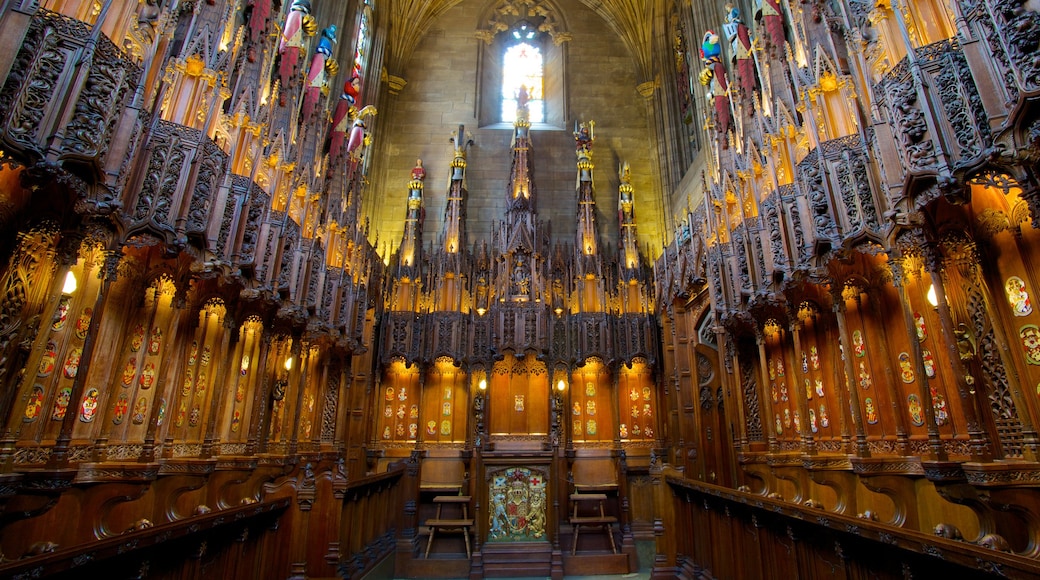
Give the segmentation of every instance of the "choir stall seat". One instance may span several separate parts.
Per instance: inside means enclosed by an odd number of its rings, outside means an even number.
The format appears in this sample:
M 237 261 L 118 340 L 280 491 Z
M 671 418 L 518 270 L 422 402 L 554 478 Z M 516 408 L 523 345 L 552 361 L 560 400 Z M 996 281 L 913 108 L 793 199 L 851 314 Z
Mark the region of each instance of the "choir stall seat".
M 439 531 L 443 533 L 461 531 L 464 535 L 467 559 L 471 559 L 470 530 L 473 526 L 474 520 L 468 517 L 468 506 L 471 500 L 471 496 L 453 495 L 440 495 L 432 498 L 437 507 L 436 517 L 427 520 L 426 525 L 429 530 L 428 539 L 424 557 L 428 559 L 435 535 Z M 461 518 L 444 518 L 442 511 L 445 504 L 452 504 L 460 506 Z

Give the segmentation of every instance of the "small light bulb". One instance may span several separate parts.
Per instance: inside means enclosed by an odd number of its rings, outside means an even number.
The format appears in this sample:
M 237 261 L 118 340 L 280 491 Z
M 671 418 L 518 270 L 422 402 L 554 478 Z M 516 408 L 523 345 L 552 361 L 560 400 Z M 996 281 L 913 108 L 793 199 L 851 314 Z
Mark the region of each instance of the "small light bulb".
M 288 357 L 285 361 L 284 365 L 284 369 L 288 371 L 292 369 L 293 363 L 293 357 Z
M 485 379 L 481 379 L 478 384 L 478 388 L 481 390 L 486 390 L 487 386 L 487 383 Z
M 560 379 L 557 384 L 557 389 L 562 392 L 566 389 L 566 385 L 564 380 Z
M 67 272 L 63 286 L 62 292 L 66 294 L 70 294 L 74 293 L 77 288 L 77 281 L 74 273 L 71 270 Z
M 926 295 L 927 300 L 933 307 L 937 307 L 938 303 L 937 295 L 935 289 L 934 284 L 930 285 Z

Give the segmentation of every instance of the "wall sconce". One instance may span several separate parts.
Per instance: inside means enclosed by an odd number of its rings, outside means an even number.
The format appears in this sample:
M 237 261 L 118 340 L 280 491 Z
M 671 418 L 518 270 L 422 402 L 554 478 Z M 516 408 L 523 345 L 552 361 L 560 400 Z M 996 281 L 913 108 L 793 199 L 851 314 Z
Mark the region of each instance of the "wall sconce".
M 71 270 L 67 272 L 64 282 L 62 292 L 70 295 L 76 291 L 77 287 L 77 281 L 74 273 Z
M 559 379 L 557 383 L 557 390 L 561 392 L 565 391 L 566 389 L 566 384 L 564 380 L 563 379 Z
M 936 292 L 934 284 L 930 284 L 929 288 L 926 295 L 926 298 L 930 305 L 934 308 L 938 306 L 938 301 Z
M 478 307 L 476 310 L 477 314 L 480 316 L 482 316 L 486 313 L 486 309 L 482 307 Z
M 290 356 L 285 360 L 284 367 L 286 371 L 290 371 L 292 369 L 293 363 L 293 357 Z
M 487 388 L 487 384 L 486 380 L 482 378 L 479 382 L 478 384 L 478 388 L 482 391 L 486 390 Z
M 561 316 L 563 312 L 563 308 L 558 306 L 554 309 L 554 311 L 557 316 Z

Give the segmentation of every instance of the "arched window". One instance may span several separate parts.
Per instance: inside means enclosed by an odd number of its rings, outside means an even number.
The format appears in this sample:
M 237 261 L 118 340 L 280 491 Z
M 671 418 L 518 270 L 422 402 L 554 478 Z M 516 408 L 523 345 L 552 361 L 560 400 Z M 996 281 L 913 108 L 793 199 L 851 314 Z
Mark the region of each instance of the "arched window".
M 544 118 L 543 83 L 543 59 L 540 49 L 526 42 L 520 42 L 507 48 L 504 53 L 503 60 L 502 113 L 501 122 L 511 123 L 515 120 L 519 96 L 522 90 L 527 91 L 529 119 L 532 123 L 542 123 Z
M 549 0 L 499 0 L 487 14 L 477 36 L 485 41 L 481 48 L 477 111 L 480 127 L 510 128 L 516 118 L 517 101 L 523 87 L 526 94 L 529 120 L 535 128 L 542 127 L 564 128 L 568 119 L 565 83 L 566 53 L 564 46 L 571 36 Z

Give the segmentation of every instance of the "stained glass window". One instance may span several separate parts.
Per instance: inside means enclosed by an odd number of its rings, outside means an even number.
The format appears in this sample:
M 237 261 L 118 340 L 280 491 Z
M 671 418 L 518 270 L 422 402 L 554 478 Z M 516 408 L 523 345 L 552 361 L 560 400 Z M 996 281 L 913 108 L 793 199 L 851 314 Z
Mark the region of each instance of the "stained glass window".
M 353 70 L 352 74 L 361 78 L 363 68 L 366 63 L 366 55 L 368 35 L 369 31 L 368 14 L 368 10 L 362 10 L 358 27 L 357 39 L 355 45 L 353 64 L 352 68 Z M 365 2 L 366 6 L 369 3 Z
M 521 86 L 527 90 L 529 119 L 532 123 L 540 123 L 544 121 L 543 80 L 543 56 L 540 49 L 526 42 L 520 42 L 505 49 L 503 60 L 502 112 L 502 122 L 511 123 L 515 121 Z M 515 37 L 525 39 L 533 37 L 517 36 L 524 31 L 522 27 L 513 32 Z

